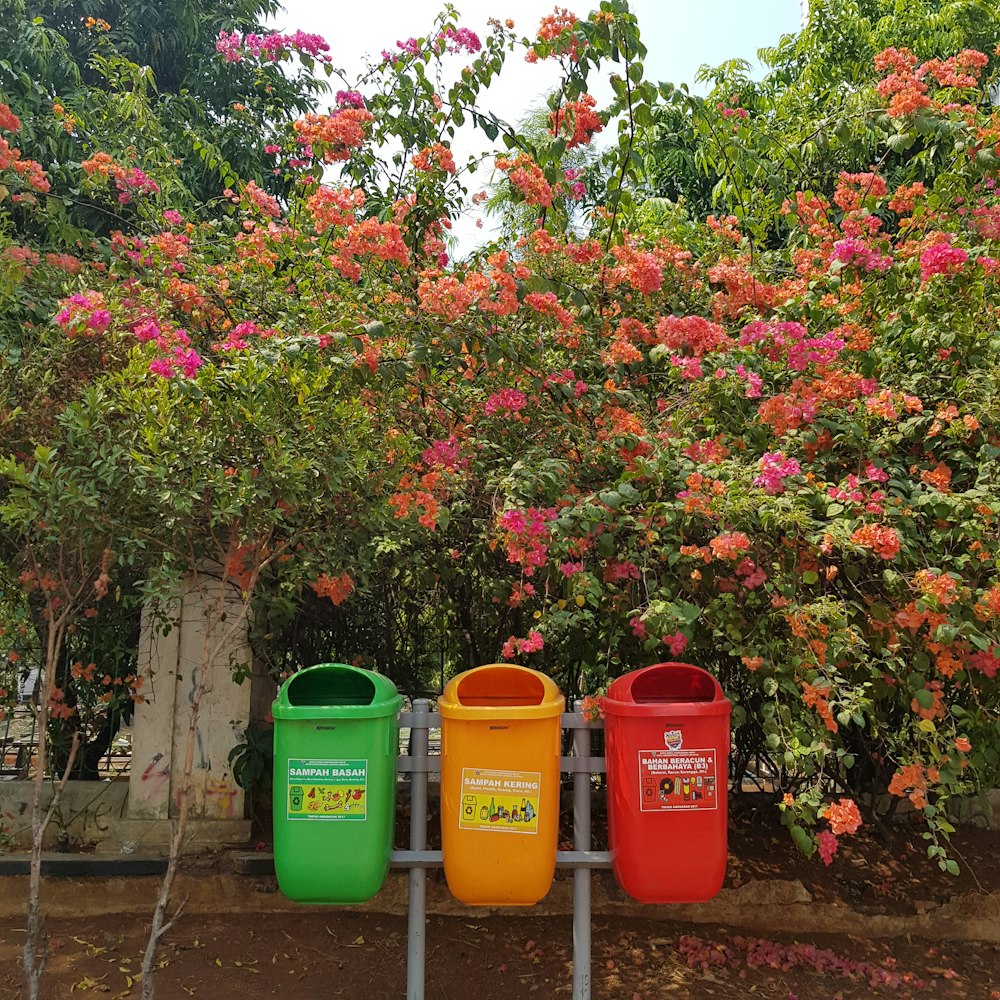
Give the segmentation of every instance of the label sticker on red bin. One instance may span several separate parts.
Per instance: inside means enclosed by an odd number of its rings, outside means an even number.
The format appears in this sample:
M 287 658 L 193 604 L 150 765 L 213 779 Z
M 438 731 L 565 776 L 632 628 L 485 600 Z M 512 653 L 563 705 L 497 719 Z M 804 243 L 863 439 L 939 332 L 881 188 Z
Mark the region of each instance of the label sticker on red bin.
M 717 809 L 720 792 L 716 770 L 716 749 L 685 749 L 681 750 L 639 750 L 639 790 L 641 811 L 662 811 L 708 809 Z

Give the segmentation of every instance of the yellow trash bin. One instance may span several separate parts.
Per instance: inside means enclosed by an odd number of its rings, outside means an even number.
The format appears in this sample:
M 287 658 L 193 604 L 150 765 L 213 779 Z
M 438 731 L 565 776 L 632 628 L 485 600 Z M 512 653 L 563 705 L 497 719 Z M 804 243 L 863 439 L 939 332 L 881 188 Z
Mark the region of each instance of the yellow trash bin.
M 559 817 L 561 715 L 566 704 L 555 683 L 542 673 L 511 664 L 492 664 L 473 669 L 456 676 L 446 687 L 437 705 L 442 718 L 441 807 L 443 866 L 450 891 L 462 902 L 474 905 L 531 905 L 546 895 L 554 875 Z

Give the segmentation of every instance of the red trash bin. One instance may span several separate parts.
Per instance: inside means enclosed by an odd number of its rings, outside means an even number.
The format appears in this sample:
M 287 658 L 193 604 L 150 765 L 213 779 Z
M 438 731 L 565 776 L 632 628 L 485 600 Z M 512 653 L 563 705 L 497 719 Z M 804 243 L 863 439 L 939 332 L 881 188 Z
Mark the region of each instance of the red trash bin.
M 705 901 L 717 894 L 723 884 L 727 859 L 727 785 L 731 706 L 716 679 L 705 670 L 685 663 L 661 663 L 626 674 L 613 682 L 600 703 L 605 717 L 609 836 L 613 871 L 620 886 L 637 901 L 649 903 L 684 903 Z

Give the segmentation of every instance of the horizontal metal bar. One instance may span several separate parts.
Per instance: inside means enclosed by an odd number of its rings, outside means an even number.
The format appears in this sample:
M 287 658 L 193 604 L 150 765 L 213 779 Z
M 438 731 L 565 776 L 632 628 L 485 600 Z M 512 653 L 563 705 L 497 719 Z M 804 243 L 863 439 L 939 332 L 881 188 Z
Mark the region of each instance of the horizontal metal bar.
M 424 758 L 401 755 L 397 759 L 397 770 L 399 774 L 410 773 L 420 773 L 437 774 L 441 772 L 441 757 L 437 755 L 430 755 Z M 560 760 L 560 770 L 564 773 L 581 773 L 601 774 L 606 773 L 606 763 L 603 757 L 587 757 L 579 758 L 572 756 L 562 756 Z
M 578 869 L 609 868 L 611 864 L 611 853 L 604 851 L 558 851 L 556 857 L 557 867 L 564 868 Z
M 442 852 L 438 850 L 423 850 L 419 851 L 405 850 L 396 850 L 391 853 L 390 862 L 392 867 L 415 868 L 434 868 L 442 866 Z
M 563 713 L 560 717 L 560 724 L 562 729 L 583 729 L 600 730 L 604 728 L 604 723 L 602 719 L 589 719 L 577 713 Z M 419 717 L 419 728 L 437 729 L 441 727 L 441 715 L 437 712 L 429 712 Z M 418 720 L 412 711 L 402 711 L 399 716 L 400 728 L 418 728 L 414 724 Z
M 559 851 L 556 855 L 556 864 L 558 868 L 583 869 L 609 868 L 611 863 L 611 853 L 602 851 Z M 441 850 L 393 850 L 390 856 L 391 868 L 442 868 L 443 858 Z M 248 852 L 234 856 L 234 867 L 237 873 L 248 875 L 274 875 L 274 855 L 268 852 Z M 49 874 L 80 874 L 80 872 L 68 870 L 64 872 L 54 871 Z M 120 860 L 111 859 L 111 863 L 121 866 L 128 863 Z M 27 861 L 19 862 L 15 860 L 14 864 L 27 865 Z M 55 856 L 47 855 L 47 859 L 52 863 Z M 161 867 L 156 869 L 156 873 L 160 872 L 163 863 L 158 862 Z M 84 874 L 99 874 L 95 871 Z M 144 870 L 138 874 L 147 874 Z
M 556 856 L 556 864 L 558 868 L 590 869 L 611 867 L 611 856 L 609 852 L 601 851 L 557 851 Z M 392 867 L 417 868 L 442 867 L 443 855 L 441 850 L 426 850 L 420 851 L 394 850 L 390 857 Z
M 561 759 L 561 771 L 565 773 L 606 773 L 605 757 L 586 757 L 564 756 Z

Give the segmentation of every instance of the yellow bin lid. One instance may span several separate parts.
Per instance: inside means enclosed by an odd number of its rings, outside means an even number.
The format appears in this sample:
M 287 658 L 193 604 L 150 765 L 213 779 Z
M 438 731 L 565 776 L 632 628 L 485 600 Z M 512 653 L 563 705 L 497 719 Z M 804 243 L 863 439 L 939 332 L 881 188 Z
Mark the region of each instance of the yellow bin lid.
M 459 674 L 448 683 L 438 701 L 438 709 L 443 719 L 472 720 L 502 719 L 507 720 L 547 718 L 562 715 L 566 701 L 551 678 L 535 670 L 512 664 L 491 664 L 478 667 Z

